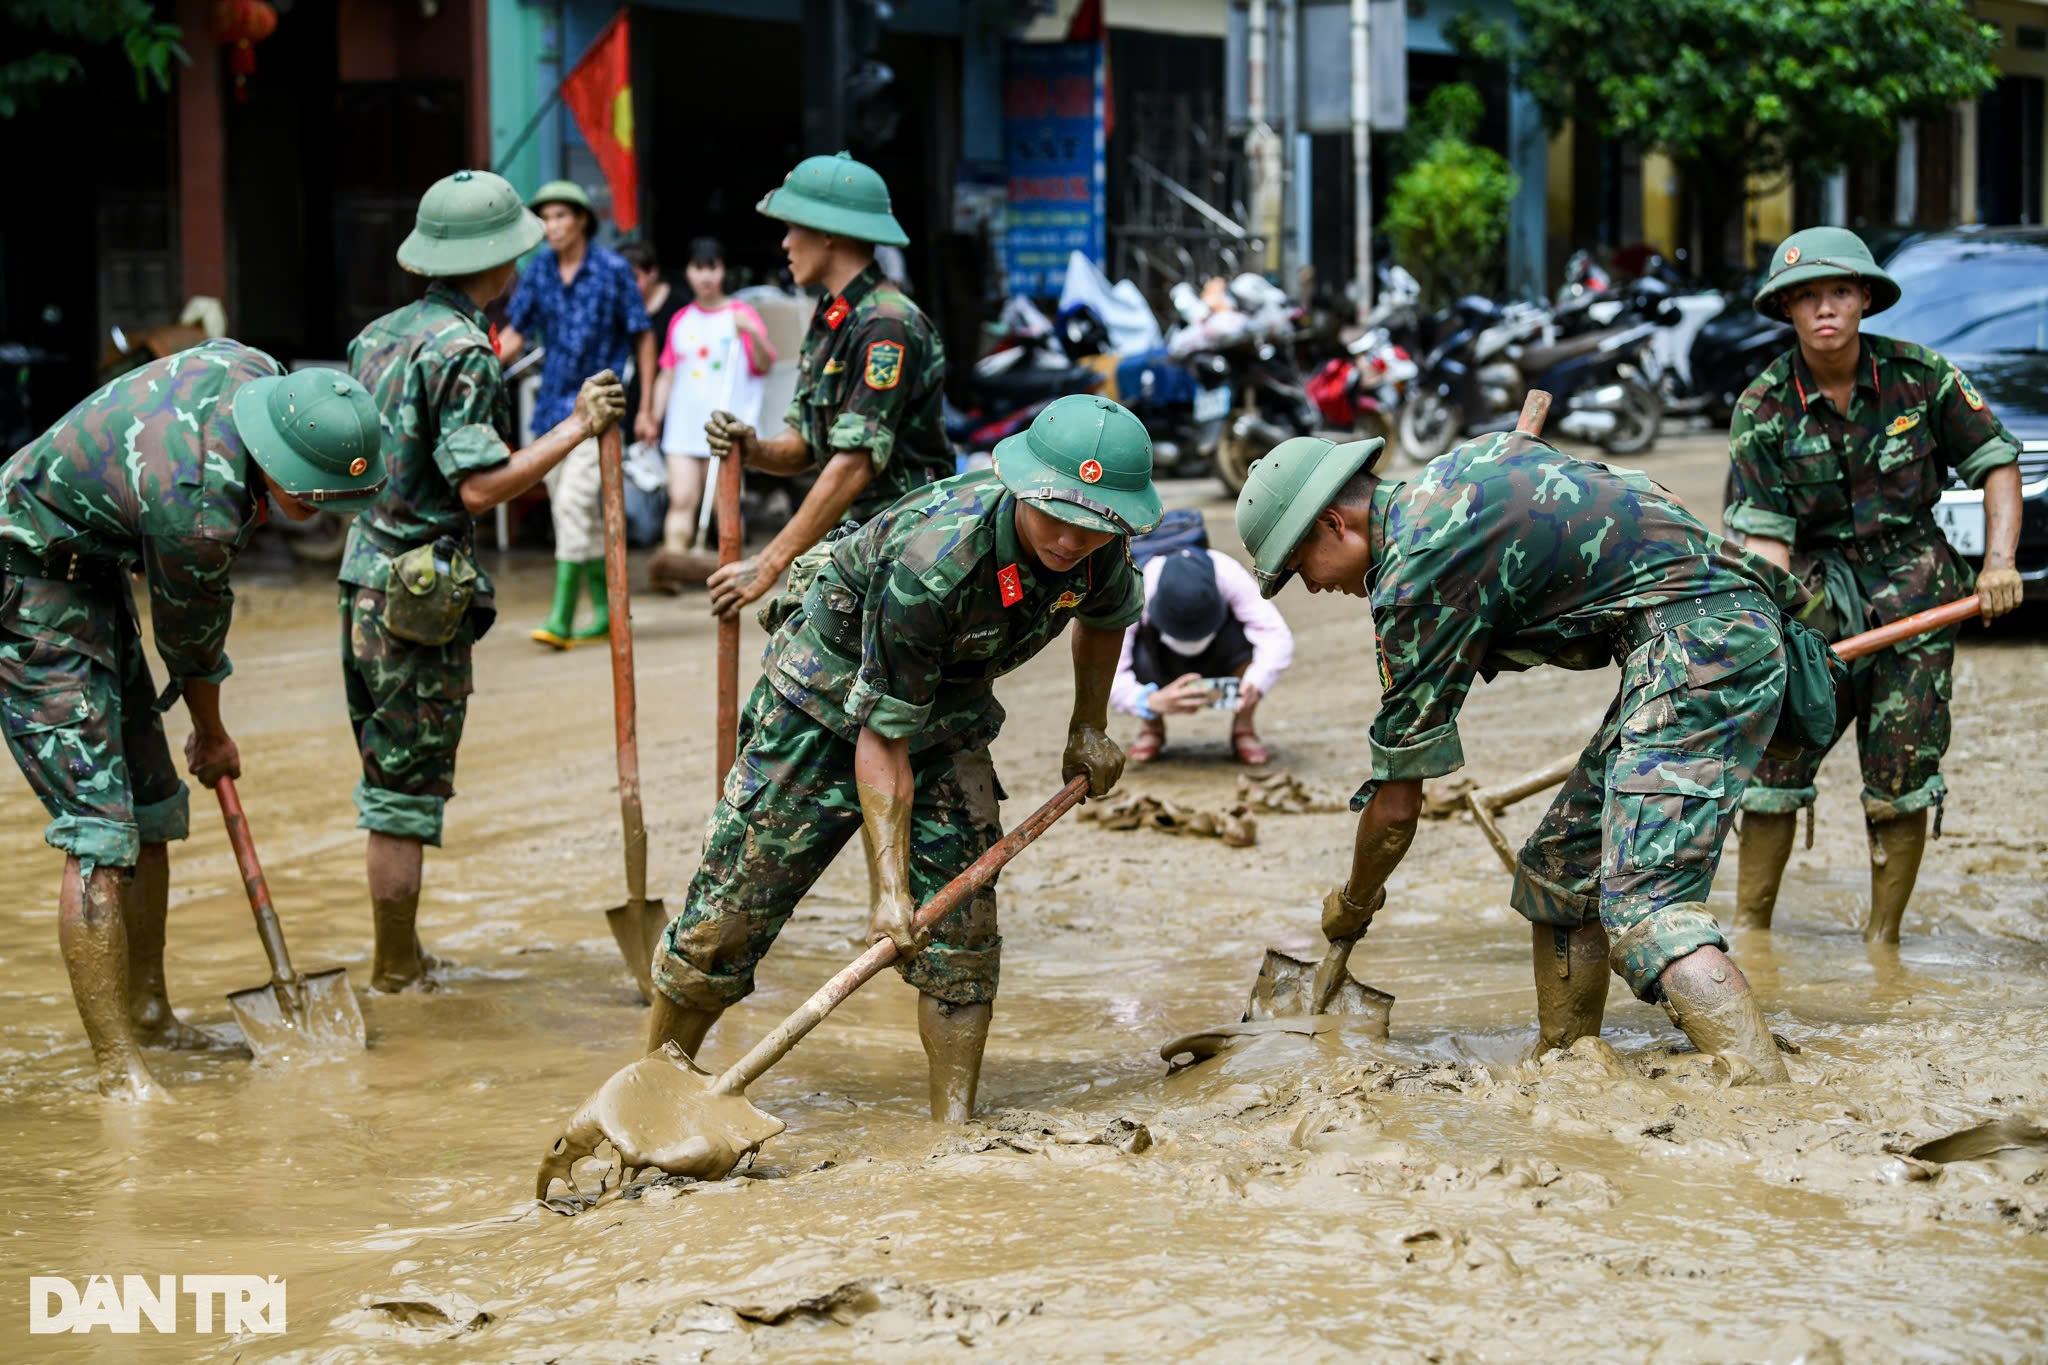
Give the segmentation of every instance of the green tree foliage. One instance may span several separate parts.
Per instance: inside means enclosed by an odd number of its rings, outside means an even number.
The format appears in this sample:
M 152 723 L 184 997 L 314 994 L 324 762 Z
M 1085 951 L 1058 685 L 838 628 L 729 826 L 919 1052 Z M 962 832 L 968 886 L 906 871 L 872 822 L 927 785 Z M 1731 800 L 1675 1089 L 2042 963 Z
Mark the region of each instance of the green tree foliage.
M 1452 84 L 1435 89 L 1420 110 L 1413 110 L 1397 159 L 1406 163 L 1390 191 L 1382 227 L 1394 245 L 1396 258 L 1415 273 L 1431 303 L 1462 292 L 1487 289 L 1498 280 L 1509 205 L 1519 184 L 1502 154 L 1470 142 L 1484 115 L 1479 93 L 1470 85 Z
M 1900 119 L 1931 116 L 1992 89 L 1997 32 L 1976 21 L 1962 0 L 1517 0 L 1520 37 L 1463 17 L 1452 36 L 1475 56 L 1506 57 L 1553 127 L 1568 119 L 1586 121 L 1605 137 L 1663 150 L 1679 161 L 1770 172 L 1835 170 L 1847 159 L 1893 147 Z
M 0 0 L 0 50 L 8 54 L 0 63 L 0 119 L 10 118 L 35 104 L 45 89 L 81 78 L 84 72 L 81 50 L 119 44 L 135 74 L 138 97 L 169 88 L 171 62 L 190 63 L 179 41 L 182 32 L 176 24 L 159 20 L 149 0 Z

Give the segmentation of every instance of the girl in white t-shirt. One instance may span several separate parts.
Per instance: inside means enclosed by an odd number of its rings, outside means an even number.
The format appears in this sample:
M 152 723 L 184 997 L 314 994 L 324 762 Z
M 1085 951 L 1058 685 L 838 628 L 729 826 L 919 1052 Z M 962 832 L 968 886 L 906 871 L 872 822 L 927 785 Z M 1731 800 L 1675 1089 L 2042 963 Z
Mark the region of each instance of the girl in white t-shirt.
M 694 547 L 710 452 L 704 428 L 713 410 L 728 410 L 750 425 L 758 425 L 765 377 L 777 359 L 762 320 L 748 304 L 726 297 L 722 246 L 715 238 L 701 237 L 692 242 L 685 273 L 695 300 L 673 318 L 659 361 L 655 409 L 665 414 L 661 443 L 669 471 L 669 507 L 664 528 L 664 554 L 682 555 Z

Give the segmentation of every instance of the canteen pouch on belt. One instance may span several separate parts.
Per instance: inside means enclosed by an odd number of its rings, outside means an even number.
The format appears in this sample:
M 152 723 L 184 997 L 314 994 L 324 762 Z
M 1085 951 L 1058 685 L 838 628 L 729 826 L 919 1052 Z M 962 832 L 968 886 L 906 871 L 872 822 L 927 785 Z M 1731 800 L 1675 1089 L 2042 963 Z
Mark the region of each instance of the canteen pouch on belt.
M 474 559 L 450 537 L 445 537 L 407 551 L 390 560 L 390 580 L 385 599 L 384 626 L 394 637 L 433 647 L 452 641 L 475 596 L 478 574 Z
M 1787 758 L 1804 751 L 1823 750 L 1833 743 L 1836 733 L 1838 700 L 1849 680 L 1848 666 L 1834 653 L 1820 633 L 1795 620 L 1785 618 L 1783 636 L 1787 662 L 1787 676 L 1783 707 L 1767 751 L 1772 757 Z
M 812 585 L 830 558 L 834 542 L 859 530 L 860 523 L 848 521 L 830 531 L 816 544 L 795 558 L 790 565 L 781 588 L 767 597 L 757 611 L 756 620 L 772 636 L 803 603 Z

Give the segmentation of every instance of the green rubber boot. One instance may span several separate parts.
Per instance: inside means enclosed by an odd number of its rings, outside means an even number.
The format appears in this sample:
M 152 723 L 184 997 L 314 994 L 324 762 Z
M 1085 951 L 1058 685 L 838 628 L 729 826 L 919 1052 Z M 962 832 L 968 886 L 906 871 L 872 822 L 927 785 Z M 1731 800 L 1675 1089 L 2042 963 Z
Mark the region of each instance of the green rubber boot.
M 609 634 L 608 589 L 604 560 L 585 561 L 578 566 L 594 606 L 594 615 L 589 625 L 572 633 L 571 644 L 578 644 L 607 639 Z
M 546 620 L 531 632 L 531 639 L 559 650 L 566 650 L 572 645 L 571 627 L 580 591 L 582 575 L 581 564 L 559 559 L 556 563 L 556 582 L 552 608 Z

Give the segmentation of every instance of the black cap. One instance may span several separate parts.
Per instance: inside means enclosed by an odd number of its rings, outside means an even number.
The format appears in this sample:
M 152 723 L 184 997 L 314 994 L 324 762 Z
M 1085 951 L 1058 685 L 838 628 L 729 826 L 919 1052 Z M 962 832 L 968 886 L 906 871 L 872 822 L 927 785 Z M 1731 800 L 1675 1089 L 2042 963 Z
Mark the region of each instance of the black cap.
M 1151 624 L 1163 635 L 1179 640 L 1200 640 L 1216 634 L 1228 618 L 1228 609 L 1217 584 L 1214 566 L 1207 551 L 1181 550 L 1171 555 L 1161 567 L 1157 587 L 1147 607 Z

